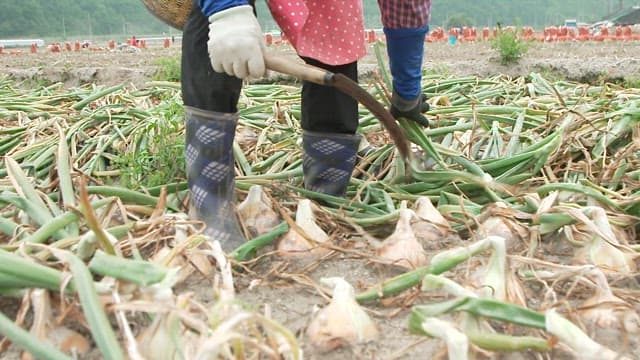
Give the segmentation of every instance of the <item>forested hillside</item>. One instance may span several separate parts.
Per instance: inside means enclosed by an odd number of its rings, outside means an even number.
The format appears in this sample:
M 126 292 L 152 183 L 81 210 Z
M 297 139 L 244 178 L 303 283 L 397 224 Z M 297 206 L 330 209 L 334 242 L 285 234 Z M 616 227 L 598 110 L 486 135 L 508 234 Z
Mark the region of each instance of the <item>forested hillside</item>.
M 42 37 L 86 36 L 111 35 L 154 34 L 169 32 L 169 28 L 149 14 L 139 0 L 19 0 L 0 0 L 0 38 L 33 36 Z M 601 19 L 609 12 L 622 4 L 629 7 L 639 1 L 565 0 L 433 0 L 432 26 L 446 26 L 453 18 L 478 26 L 492 26 L 496 23 L 529 25 L 539 27 L 549 24 L 559 24 L 566 18 L 576 18 L 580 21 L 589 22 Z M 380 27 L 377 0 L 365 0 L 365 15 L 368 27 Z M 276 28 L 266 10 L 265 0 L 258 0 L 259 14 L 265 31 Z

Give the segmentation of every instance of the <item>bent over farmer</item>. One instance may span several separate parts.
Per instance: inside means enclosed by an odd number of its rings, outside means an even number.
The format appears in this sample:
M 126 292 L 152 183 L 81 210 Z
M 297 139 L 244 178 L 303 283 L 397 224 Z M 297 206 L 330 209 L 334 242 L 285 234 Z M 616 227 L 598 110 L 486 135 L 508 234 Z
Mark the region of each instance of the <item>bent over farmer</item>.
M 243 79 L 262 77 L 265 72 L 265 45 L 263 33 L 255 15 L 254 0 L 194 0 L 194 6 L 183 29 L 182 62 L 182 88 L 186 122 L 186 156 L 188 181 L 193 207 L 198 218 L 206 224 L 205 234 L 220 241 L 225 250 L 233 249 L 245 241 L 234 211 L 234 160 L 232 147 L 238 118 L 237 107 Z M 311 190 L 337 196 L 344 195 L 355 165 L 360 138 L 356 133 L 358 122 L 357 102 L 335 88 L 304 82 L 301 96 L 304 187 Z M 301 58 L 308 63 L 357 81 L 357 60 L 366 54 L 362 0 L 269 0 L 268 4 L 273 16 Z M 428 107 L 420 91 L 424 41 L 427 34 L 431 0 L 379 0 L 393 82 L 391 113 L 395 116 L 409 118 L 427 127 L 428 123 L 423 113 Z

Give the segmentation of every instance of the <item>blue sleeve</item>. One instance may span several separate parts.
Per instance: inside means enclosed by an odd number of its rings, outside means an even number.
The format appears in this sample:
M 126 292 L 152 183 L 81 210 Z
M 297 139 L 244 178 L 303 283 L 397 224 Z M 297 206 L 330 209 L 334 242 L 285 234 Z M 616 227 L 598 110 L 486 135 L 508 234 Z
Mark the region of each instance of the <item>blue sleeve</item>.
M 420 95 L 423 57 L 424 53 L 424 43 L 426 35 L 429 29 L 428 25 L 419 28 L 397 29 L 384 28 L 384 32 L 387 40 L 387 48 L 390 64 L 390 69 L 392 74 L 394 91 L 398 93 L 404 100 L 411 100 L 415 99 Z
M 248 0 L 197 0 L 197 4 L 201 10 L 201 11 L 207 18 L 213 14 L 226 9 L 237 6 L 245 5 L 249 4 Z

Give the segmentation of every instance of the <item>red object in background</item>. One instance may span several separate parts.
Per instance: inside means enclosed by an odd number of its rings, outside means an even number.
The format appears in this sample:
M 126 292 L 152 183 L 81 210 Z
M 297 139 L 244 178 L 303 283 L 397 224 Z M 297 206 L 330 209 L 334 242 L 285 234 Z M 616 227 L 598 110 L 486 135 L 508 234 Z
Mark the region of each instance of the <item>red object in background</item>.
M 522 30 L 523 37 L 527 40 L 530 40 L 534 38 L 534 32 L 533 28 L 529 27 L 524 27 Z
M 559 31 L 558 27 L 552 26 L 550 27 L 545 28 L 545 41 L 549 42 L 550 41 L 558 41 Z
M 490 38 L 490 29 L 488 27 L 484 27 L 482 31 L 482 36 L 483 40 L 486 40 Z
M 37 53 L 37 45 L 34 43 L 32 44 L 30 49 L 31 53 Z
M 600 42 L 611 39 L 610 38 L 609 35 L 609 30 L 606 26 L 602 26 L 600 30 L 600 34 L 593 36 L 592 35 L 592 40 Z
M 143 49 L 146 49 L 146 40 L 142 39 L 144 40 L 139 40 L 140 47 Z
M 168 38 L 167 37 L 164 41 L 164 48 L 169 48 L 170 46 L 170 39 Z
M 2 45 L 0 45 L 0 55 L 4 54 L 4 46 Z
M 71 52 L 72 51 L 72 47 L 70 42 L 66 41 L 68 42 L 65 42 L 65 50 L 69 52 Z
M 615 35 L 617 38 L 621 38 L 623 33 L 622 27 L 620 26 L 616 26 L 615 29 Z
M 477 40 L 477 28 L 473 27 L 469 28 L 465 27 L 463 29 L 463 40 L 469 42 L 473 42 Z
M 584 26 L 582 26 L 578 28 L 578 40 L 581 41 L 586 41 L 591 40 L 591 35 L 589 30 L 590 29 Z
M 76 40 L 74 44 L 74 51 L 78 52 L 79 51 L 81 50 L 81 45 L 79 40 Z
M 444 33 L 444 29 L 440 27 L 437 28 L 429 32 L 428 36 L 426 37 L 425 41 L 429 43 L 440 41 L 444 41 L 445 39 Z
M 114 40 L 110 40 L 108 43 L 108 48 L 112 50 L 116 49 L 115 48 L 115 42 Z
M 62 49 L 59 43 L 54 43 L 48 46 L 49 50 L 54 53 L 59 53 L 61 50 Z M 35 52 L 34 47 L 35 47 L 35 43 L 32 47 L 32 52 Z
M 265 41 L 267 46 L 268 46 L 272 45 L 273 41 L 273 35 L 269 33 L 268 32 L 265 36 Z
M 369 30 L 367 33 L 367 39 L 368 43 L 375 43 L 376 41 L 376 35 L 374 30 Z
M 568 28 L 565 26 L 561 26 L 559 32 L 559 34 L 557 35 L 565 37 L 568 35 Z

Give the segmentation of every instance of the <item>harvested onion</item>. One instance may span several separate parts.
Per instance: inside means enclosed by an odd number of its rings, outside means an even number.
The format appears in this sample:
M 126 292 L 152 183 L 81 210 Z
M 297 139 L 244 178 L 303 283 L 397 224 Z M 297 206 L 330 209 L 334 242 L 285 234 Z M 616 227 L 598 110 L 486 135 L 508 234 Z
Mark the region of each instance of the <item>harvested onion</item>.
M 306 199 L 301 199 L 298 203 L 295 222 L 299 229 L 292 227 L 289 231 L 279 242 L 277 246 L 278 253 L 282 256 L 302 257 L 313 256 L 320 256 L 328 252 L 329 249 L 316 245 L 329 242 L 329 236 L 316 224 L 310 200 Z M 304 232 L 302 235 L 299 230 Z
M 384 240 L 380 247 L 376 251 L 376 255 L 381 258 L 389 261 L 396 265 L 406 268 L 412 269 L 427 263 L 427 255 L 421 244 L 418 242 L 417 238 L 412 229 L 411 224 L 412 219 L 416 216 L 414 210 L 400 208 L 400 216 L 394 232 Z
M 320 280 L 323 284 L 333 287 L 333 295 L 330 304 L 318 312 L 313 319 L 307 329 L 307 334 L 310 339 L 313 346 L 322 351 L 329 351 L 345 345 L 353 345 L 374 340 L 378 337 L 378 331 L 374 323 L 356 301 L 353 287 L 346 281 L 342 278 L 338 277 L 324 278 Z
M 248 195 L 243 202 L 238 205 L 237 210 L 239 215 L 246 227 L 252 237 L 256 237 L 264 234 L 268 232 L 280 223 L 280 220 L 278 215 L 272 208 L 271 202 L 260 185 L 254 185 L 250 187 Z
M 578 211 L 571 212 L 571 215 L 581 221 L 586 226 L 589 233 L 585 238 L 586 245 L 575 254 L 579 263 L 590 263 L 604 269 L 629 274 L 634 273 L 637 268 L 634 260 L 638 255 L 624 246 L 618 241 L 609 221 L 605 210 L 599 207 L 593 206 L 582 208 L 582 212 Z
M 65 353 L 77 355 L 84 355 L 89 352 L 90 346 L 89 342 L 85 337 L 74 331 L 63 326 L 55 326 L 51 310 L 51 303 L 48 291 L 43 289 L 36 289 L 31 292 L 32 307 L 34 311 L 33 324 L 31 328 L 31 333 L 38 338 L 51 344 L 56 348 Z M 34 359 L 32 355 L 26 352 L 21 355 L 21 360 L 29 360 Z
M 497 236 L 505 239 L 507 249 L 512 249 L 524 239 L 526 239 L 528 232 L 514 217 L 516 214 L 515 210 L 502 203 L 494 203 L 487 207 L 479 217 L 480 224 L 478 233 L 480 237 Z
M 618 297 L 614 295 L 604 274 L 601 269 L 595 268 L 591 270 L 591 274 L 595 279 L 595 294 L 581 305 L 579 312 L 580 316 L 588 328 L 601 329 L 609 329 L 622 331 L 630 333 L 638 333 L 640 323 L 640 319 L 632 306 Z
M 421 196 L 416 201 L 415 219 L 412 221 L 411 226 L 416 237 L 420 243 L 426 246 L 444 237 L 451 231 L 451 227 L 448 222 L 433 205 L 428 197 Z
M 558 314 L 552 309 L 545 312 L 545 322 L 546 330 L 557 338 L 563 343 L 567 345 L 574 353 L 576 359 L 593 360 L 630 360 L 628 357 L 622 356 L 614 351 L 594 341 L 571 322 Z

